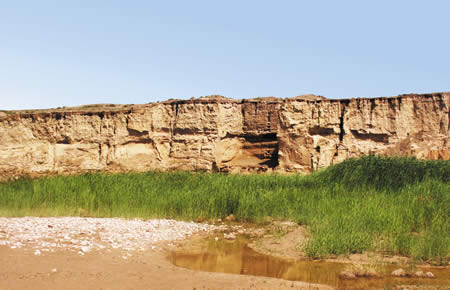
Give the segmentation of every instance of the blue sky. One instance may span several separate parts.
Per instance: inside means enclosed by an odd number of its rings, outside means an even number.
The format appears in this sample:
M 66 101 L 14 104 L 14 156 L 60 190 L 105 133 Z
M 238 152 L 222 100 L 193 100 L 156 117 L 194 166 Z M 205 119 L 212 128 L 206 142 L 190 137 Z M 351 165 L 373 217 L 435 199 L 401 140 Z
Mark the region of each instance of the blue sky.
M 215 94 L 236 98 L 267 96 L 290 97 L 302 94 L 319 94 L 330 98 L 390 96 L 405 93 L 450 91 L 450 23 L 448 19 L 450 1 L 257 1 L 149 1 L 79 0 L 68 1 L 0 0 L 0 109 L 44 108 L 99 103 L 144 103 L 172 98 L 186 98 Z

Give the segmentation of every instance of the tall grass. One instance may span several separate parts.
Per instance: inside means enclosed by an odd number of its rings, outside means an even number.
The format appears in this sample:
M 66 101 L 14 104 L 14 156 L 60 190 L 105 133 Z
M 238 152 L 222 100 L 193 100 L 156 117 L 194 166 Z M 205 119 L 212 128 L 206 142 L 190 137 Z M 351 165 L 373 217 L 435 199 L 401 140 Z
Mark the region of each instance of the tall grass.
M 218 218 L 232 213 L 243 221 L 261 221 L 267 216 L 296 221 L 309 227 L 313 238 L 303 247 L 309 257 L 324 257 L 330 254 L 345 254 L 361 252 L 365 250 L 379 250 L 394 254 L 403 254 L 419 260 L 430 260 L 442 264 L 448 263 L 450 238 L 449 234 L 450 198 L 450 161 L 423 161 L 411 158 L 387 158 L 369 156 L 358 159 L 352 159 L 307 176 L 293 175 L 250 175 L 246 176 L 180 172 L 168 173 L 155 172 L 124 174 L 87 174 L 79 176 L 47 177 L 38 180 L 22 179 L 12 182 L 0 184 L 0 215 L 7 216 L 39 215 L 43 216 L 64 215 L 108 217 L 159 217 L 185 219 Z

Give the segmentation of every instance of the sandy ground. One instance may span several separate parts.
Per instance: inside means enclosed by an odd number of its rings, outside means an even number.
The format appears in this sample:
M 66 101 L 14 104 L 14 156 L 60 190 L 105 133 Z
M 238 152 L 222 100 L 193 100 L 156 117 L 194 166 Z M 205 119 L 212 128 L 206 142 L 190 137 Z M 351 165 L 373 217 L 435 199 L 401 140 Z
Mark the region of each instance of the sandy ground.
M 195 271 L 174 266 L 167 260 L 167 249 L 171 247 L 171 243 L 194 234 L 206 234 L 214 228 L 200 224 L 177 222 L 168 220 L 136 221 L 132 222 L 118 219 L 69 219 L 63 220 L 39 218 L 17 219 L 0 218 L 0 227 L 0 289 L 319 289 L 326 289 L 326 286 L 262 277 Z
M 81 256 L 75 253 L 65 251 L 61 252 L 56 252 L 38 256 L 25 249 L 10 249 L 6 247 L 0 247 L 0 289 L 7 289 L 311 289 L 326 288 L 299 282 L 294 282 L 277 279 L 239 275 L 194 271 L 174 266 L 168 262 L 164 251 L 145 252 L 124 260 L 120 251 L 107 253 L 94 252 Z

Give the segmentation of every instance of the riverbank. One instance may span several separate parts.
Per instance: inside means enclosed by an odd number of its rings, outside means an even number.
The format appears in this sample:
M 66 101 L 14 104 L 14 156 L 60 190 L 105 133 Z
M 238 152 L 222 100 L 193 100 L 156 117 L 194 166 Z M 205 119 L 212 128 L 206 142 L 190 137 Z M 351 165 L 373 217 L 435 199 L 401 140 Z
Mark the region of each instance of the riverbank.
M 67 217 L 55 218 L 24 217 L 20 218 L 0 218 L 0 289 L 95 289 L 99 288 L 142 289 L 200 289 L 234 289 L 238 288 L 255 289 L 326 289 L 330 287 L 347 288 L 372 288 L 413 285 L 413 289 L 424 289 L 449 285 L 448 267 L 427 266 L 427 270 L 435 274 L 434 279 L 407 277 L 393 277 L 389 272 L 400 267 L 414 267 L 418 270 L 423 270 L 423 265 L 410 265 L 410 259 L 402 260 L 394 257 L 377 260 L 376 277 L 364 277 L 350 280 L 340 277 L 340 273 L 351 267 L 363 264 L 371 267 L 375 256 L 360 255 L 323 260 L 310 260 L 295 246 L 309 237 L 306 229 L 292 222 L 270 221 L 266 225 L 220 221 L 211 224 L 151 219 L 153 220 Z
M 173 264 L 193 270 L 231 273 L 279 278 L 292 281 L 300 281 L 315 284 L 326 285 L 340 289 L 435 289 L 446 288 L 450 283 L 450 268 L 446 266 L 435 266 L 428 264 L 416 264 L 406 257 L 384 255 L 376 252 L 371 252 L 332 257 L 322 260 L 310 260 L 294 247 L 305 238 L 304 229 L 290 222 L 274 222 L 264 226 L 259 225 L 234 223 L 223 225 L 218 225 L 216 230 L 207 236 L 194 234 L 191 238 L 177 242 L 175 247 L 171 249 L 169 259 Z
M 75 218 L 49 218 L 28 217 L 24 218 L 0 218 L 0 289 L 191 289 L 234 289 L 238 288 L 255 289 L 327 289 L 327 286 L 301 282 L 280 280 L 268 277 L 259 277 L 197 271 L 176 267 L 167 258 L 167 254 L 176 247 L 176 243 L 187 240 L 192 234 L 205 237 L 218 227 L 213 225 L 167 220 L 142 220 Z
M 232 214 L 238 221 L 262 223 L 269 218 L 292 221 L 308 228 L 311 238 L 302 248 L 308 258 L 325 258 L 331 255 L 346 255 L 374 251 L 383 251 L 390 255 L 401 255 L 411 257 L 418 263 L 428 262 L 438 265 L 448 265 L 450 237 L 448 233 L 450 212 L 448 206 L 450 202 L 450 161 L 424 161 L 411 158 L 386 158 L 374 156 L 368 156 L 358 159 L 352 159 L 307 176 L 293 175 L 233 175 L 181 172 L 155 172 L 111 175 L 98 173 L 78 176 L 61 176 L 36 179 L 23 179 L 0 184 L 0 216 L 67 216 L 149 218 L 171 218 L 201 221 L 223 218 Z

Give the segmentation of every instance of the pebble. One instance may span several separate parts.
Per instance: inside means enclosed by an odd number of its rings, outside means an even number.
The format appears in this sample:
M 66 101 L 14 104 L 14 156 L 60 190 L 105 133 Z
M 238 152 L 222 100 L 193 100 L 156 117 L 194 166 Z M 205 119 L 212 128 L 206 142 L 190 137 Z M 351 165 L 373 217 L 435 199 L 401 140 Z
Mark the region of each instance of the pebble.
M 156 244 L 163 241 L 170 242 L 182 239 L 196 232 L 203 231 L 209 232 L 217 228 L 212 225 L 163 219 L 142 220 L 138 219 L 104 218 L 64 217 L 33 217 L 11 218 L 0 217 L 0 232 L 6 234 L 6 238 L 0 239 L 0 246 L 7 246 L 14 249 L 26 246 L 35 249 L 34 255 L 41 255 L 41 251 L 52 252 L 59 250 L 69 250 L 83 255 L 88 252 L 101 249 L 116 249 L 128 251 L 144 251 L 150 248 L 154 249 Z
M 236 235 L 233 233 L 229 233 L 231 234 L 225 234 L 224 237 L 226 240 L 232 240 L 236 239 Z
M 224 219 L 229 222 L 235 221 L 235 216 L 232 214 L 231 214 Z
M 353 279 L 357 279 L 356 274 L 351 271 L 342 271 L 339 275 L 340 278 L 343 279 L 351 280 Z
M 391 274 L 392 276 L 399 277 L 405 277 L 406 275 L 406 273 L 403 269 L 399 268 L 401 269 L 394 270 Z
M 81 247 L 81 251 L 85 253 L 89 252 L 90 248 L 85 246 L 83 247 Z
M 404 270 L 400 268 L 392 272 L 391 275 L 397 277 L 407 277 L 426 278 L 434 278 L 434 274 L 432 272 L 428 272 L 424 273 L 423 271 L 417 271 L 413 273 L 408 273 L 404 271 Z
M 415 277 L 423 277 L 425 274 L 421 271 L 416 271 L 414 274 Z

